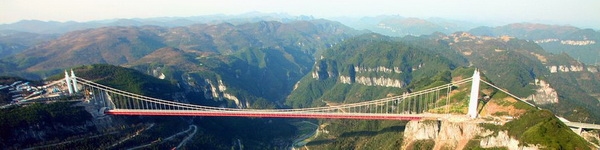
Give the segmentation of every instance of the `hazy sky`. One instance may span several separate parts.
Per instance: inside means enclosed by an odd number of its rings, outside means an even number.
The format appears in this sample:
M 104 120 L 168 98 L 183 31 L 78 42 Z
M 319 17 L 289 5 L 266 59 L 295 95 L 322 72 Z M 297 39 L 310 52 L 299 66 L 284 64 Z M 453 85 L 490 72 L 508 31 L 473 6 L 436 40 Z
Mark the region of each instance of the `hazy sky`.
M 229 14 L 234 15 L 254 11 L 269 13 L 273 12 L 280 13 L 287 13 L 293 15 L 311 15 L 318 18 L 323 18 L 341 16 L 359 16 L 396 15 L 423 18 L 435 17 L 476 22 L 510 23 L 515 22 L 525 22 L 548 23 L 562 25 L 568 24 L 580 27 L 600 28 L 600 0 L 474 0 L 364 0 L 358 1 L 346 0 L 204 0 L 62 0 L 0 0 L 0 24 L 11 23 L 21 20 L 27 20 L 34 19 L 46 21 L 84 21 L 121 18 L 176 17 L 183 17 L 216 14 Z

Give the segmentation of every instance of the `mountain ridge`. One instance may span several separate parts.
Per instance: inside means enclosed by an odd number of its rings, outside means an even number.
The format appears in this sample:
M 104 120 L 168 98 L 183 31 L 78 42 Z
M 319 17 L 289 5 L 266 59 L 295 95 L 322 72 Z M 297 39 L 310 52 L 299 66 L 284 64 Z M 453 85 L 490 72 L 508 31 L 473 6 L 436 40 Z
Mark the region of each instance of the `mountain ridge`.
M 106 27 L 69 32 L 51 41 L 34 46 L 4 60 L 17 64 L 17 68 L 23 69 L 32 72 L 37 71 L 58 69 L 76 65 L 96 63 L 106 63 L 120 65 L 134 62 L 160 48 L 167 47 L 174 47 L 195 55 L 207 55 L 214 54 L 229 55 L 241 50 L 245 50 L 248 46 L 265 48 L 270 47 L 298 47 L 300 52 L 311 55 L 330 45 L 325 43 L 341 40 L 356 31 L 334 22 L 323 20 L 316 20 L 312 21 L 300 21 L 285 23 L 263 21 L 254 23 L 235 25 L 228 23 L 224 23 L 213 25 L 201 24 L 184 27 L 167 28 L 155 26 Z

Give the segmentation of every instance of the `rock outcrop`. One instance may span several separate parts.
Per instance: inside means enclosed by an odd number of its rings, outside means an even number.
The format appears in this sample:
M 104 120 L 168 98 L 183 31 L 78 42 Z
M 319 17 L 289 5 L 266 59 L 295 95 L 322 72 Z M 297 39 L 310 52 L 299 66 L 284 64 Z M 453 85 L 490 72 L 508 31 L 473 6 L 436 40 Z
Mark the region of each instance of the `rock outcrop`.
M 382 76 L 380 77 L 374 77 L 358 76 L 354 78 L 352 78 L 348 76 L 339 76 L 339 82 L 346 84 L 350 84 L 355 83 L 364 85 L 369 86 L 374 86 L 393 87 L 401 88 L 406 84 L 402 81 L 397 79 L 387 78 Z
M 519 141 L 515 139 L 510 137 L 506 131 L 500 131 L 494 136 L 490 136 L 482 138 L 479 143 L 482 148 L 483 148 L 505 147 L 511 150 L 535 150 L 539 149 L 539 148 L 535 146 L 529 147 L 519 146 Z
M 328 68 L 329 66 L 324 63 L 320 63 L 315 66 L 315 70 L 311 74 L 313 78 L 318 80 L 322 80 L 330 78 L 338 78 L 338 82 L 345 84 L 359 84 L 369 86 L 395 87 L 402 88 L 407 84 L 403 81 L 398 79 L 388 77 L 384 74 L 390 74 L 390 75 L 403 73 L 399 67 L 394 67 L 390 68 L 382 66 L 372 68 L 366 67 L 356 66 L 352 68 L 350 75 L 341 75 L 333 68 Z M 366 75 L 367 73 L 380 73 L 385 75 L 374 76 L 376 77 Z M 422 64 L 421 64 L 414 68 L 413 67 L 413 71 L 423 66 Z
M 585 71 L 584 66 L 580 65 L 559 65 L 555 66 L 547 66 L 551 73 L 564 72 L 578 72 Z M 591 72 L 592 71 L 588 68 L 587 70 Z
M 398 67 L 389 68 L 382 66 L 377 67 L 373 68 L 359 66 L 355 66 L 354 69 L 356 73 L 371 72 L 375 72 L 394 73 L 402 73 L 401 69 Z
M 535 93 L 527 98 L 527 99 L 531 99 L 537 104 L 555 104 L 559 102 L 558 95 L 555 89 L 553 89 L 550 85 L 550 84 L 543 80 L 536 79 L 535 82 L 536 87 L 537 85 L 536 93 Z
M 205 79 L 205 81 L 208 85 L 209 86 L 211 91 L 210 92 L 212 96 L 213 99 L 216 99 L 221 100 L 226 99 L 234 101 L 237 107 L 240 108 L 245 108 L 250 105 L 248 103 L 248 102 L 245 103 L 243 102 L 238 98 L 234 95 L 229 93 L 226 93 L 227 87 L 224 85 L 222 80 L 218 80 L 218 85 L 213 84 L 213 83 L 211 80 L 207 79 Z
M 499 131 L 495 133 L 482 127 L 480 127 L 478 122 L 467 120 L 462 120 L 458 121 L 448 120 L 439 121 L 435 120 L 426 120 L 422 121 L 410 121 L 405 128 L 402 149 L 409 147 L 417 141 L 422 140 L 433 140 L 435 143 L 434 149 L 463 149 L 471 140 L 479 140 L 479 146 L 483 148 L 505 147 L 509 149 L 539 149 L 535 146 L 525 146 L 519 145 L 519 141 L 511 137 L 504 131 Z

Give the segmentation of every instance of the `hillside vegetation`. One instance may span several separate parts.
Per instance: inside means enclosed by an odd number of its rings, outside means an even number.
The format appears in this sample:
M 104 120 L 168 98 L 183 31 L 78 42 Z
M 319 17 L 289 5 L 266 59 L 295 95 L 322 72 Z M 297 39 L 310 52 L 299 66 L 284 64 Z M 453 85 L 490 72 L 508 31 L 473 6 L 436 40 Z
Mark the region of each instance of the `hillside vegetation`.
M 345 103 L 358 102 L 376 99 L 391 95 L 398 95 L 409 90 L 413 90 L 424 84 L 441 80 L 441 78 L 431 78 L 434 76 L 450 70 L 455 67 L 455 62 L 439 56 L 435 52 L 421 47 L 405 44 L 401 42 L 396 42 L 387 37 L 375 34 L 369 34 L 346 40 L 343 43 L 324 52 L 320 60 L 317 61 L 311 73 L 298 82 L 296 90 L 288 97 L 286 104 L 295 107 L 308 107 L 318 105 L 322 105 L 324 100 L 339 103 Z M 382 79 L 390 81 L 377 85 L 369 85 L 371 80 Z M 349 81 L 340 80 L 347 77 Z M 419 83 L 422 85 L 415 85 L 412 83 Z M 402 87 L 399 91 L 398 87 Z
M 166 149 L 175 147 L 181 142 L 182 136 L 170 141 L 160 141 L 179 132 L 185 131 L 191 125 L 197 126 L 196 134 L 189 139 L 196 142 L 185 144 L 186 148 L 196 149 L 200 148 L 227 149 L 237 145 L 232 145 L 233 141 L 241 140 L 244 147 L 252 149 L 266 148 L 273 149 L 284 147 L 296 129 L 285 120 L 281 119 L 259 119 L 247 118 L 213 117 L 200 118 L 192 117 L 159 117 L 137 116 L 111 116 L 113 128 L 106 130 L 97 130 L 95 125 L 91 123 L 93 118 L 80 106 L 73 106 L 73 103 L 56 102 L 49 104 L 34 104 L 29 106 L 6 109 L 2 109 L 0 115 L 0 127 L 10 132 L 1 132 L 0 143 L 6 148 L 25 148 L 35 146 L 42 146 L 66 141 L 57 139 L 66 139 L 71 142 L 58 144 L 50 147 L 62 148 L 89 149 L 95 147 L 130 148 L 141 145 L 150 144 L 149 148 Z M 180 89 L 169 82 L 152 77 L 131 69 L 109 65 L 90 65 L 75 68 L 76 76 L 133 93 L 149 95 L 155 97 L 170 100 Z M 187 96 L 200 95 L 198 102 L 204 105 L 220 105 L 208 100 L 204 100 L 201 93 L 183 93 Z M 60 78 L 60 74 L 52 78 Z M 29 134 L 21 134 L 25 131 Z M 136 138 L 127 139 L 132 136 Z
M 575 133 L 567 126 L 554 116 L 552 112 L 545 110 L 537 110 L 535 111 L 530 111 L 521 116 L 520 118 L 507 123 L 502 127 L 507 130 L 510 136 L 518 139 L 525 144 L 538 144 L 548 149 L 589 149 L 589 143 Z
M 475 68 L 481 70 L 483 79 L 506 89 L 515 95 L 525 97 L 533 93 L 536 87 L 532 84 L 536 79 L 546 80 L 560 76 L 555 74 L 551 75 L 538 55 L 545 56 L 546 63 L 560 61 L 552 54 L 543 51 L 539 46 L 523 40 L 494 38 L 487 39 L 476 37 L 463 33 L 458 33 L 441 38 L 433 36 L 400 38 L 402 39 L 391 38 L 375 34 L 368 34 L 345 40 L 344 42 L 325 51 L 316 62 L 310 73 L 302 78 L 297 84 L 295 89 L 286 100 L 286 104 L 295 107 L 333 106 L 345 103 L 351 103 L 399 95 L 405 92 L 412 92 L 470 77 Z M 389 124 L 377 121 L 332 120 L 322 120 L 320 130 L 323 130 L 317 138 L 306 145 L 312 148 L 322 148 L 365 149 L 365 147 L 391 148 L 396 143 L 401 143 L 401 138 L 393 135 L 402 135 L 402 130 L 383 130 L 388 127 L 393 126 L 400 128 L 404 126 L 402 122 Z M 481 90 L 482 99 L 480 107 L 482 114 L 492 116 L 503 116 L 507 115 L 517 117 L 524 115 L 533 108 L 483 84 Z M 465 86 L 454 87 L 450 95 L 450 103 L 440 102 L 438 106 L 450 108 L 451 113 L 466 114 L 469 88 Z M 537 143 L 529 138 L 540 136 L 537 132 L 546 132 L 547 127 L 533 129 L 522 135 L 510 134 L 525 143 L 547 145 L 551 147 L 570 147 L 583 141 L 567 141 L 555 145 L 547 143 Z M 386 82 L 382 84 L 365 84 L 364 78 L 375 80 L 379 78 L 398 79 L 394 82 Z M 560 103 L 566 105 L 577 105 L 584 108 L 588 105 L 577 104 L 577 100 L 565 98 Z M 541 124 L 557 124 L 555 118 L 538 116 L 547 119 L 535 121 Z M 508 124 L 506 130 L 510 128 L 529 129 L 530 126 L 517 126 L 518 122 Z M 585 111 L 579 111 L 580 113 L 597 119 L 595 112 Z M 556 130 L 562 134 L 568 132 L 568 128 L 558 125 Z M 469 61 L 474 67 L 466 67 L 465 60 Z M 427 141 L 423 141 L 422 146 L 428 147 Z M 550 83 L 566 83 L 559 80 Z M 562 85 L 572 87 L 577 85 L 571 84 Z M 432 37 L 439 42 L 431 42 Z M 440 111 L 434 108 L 431 112 Z M 568 133 L 567 137 L 575 137 Z M 354 134 L 358 136 L 344 136 Z M 571 118 L 576 116 L 570 113 Z M 379 140 L 387 141 L 385 144 Z M 413 43 L 408 45 L 406 41 Z M 500 51 L 499 46 L 504 47 Z

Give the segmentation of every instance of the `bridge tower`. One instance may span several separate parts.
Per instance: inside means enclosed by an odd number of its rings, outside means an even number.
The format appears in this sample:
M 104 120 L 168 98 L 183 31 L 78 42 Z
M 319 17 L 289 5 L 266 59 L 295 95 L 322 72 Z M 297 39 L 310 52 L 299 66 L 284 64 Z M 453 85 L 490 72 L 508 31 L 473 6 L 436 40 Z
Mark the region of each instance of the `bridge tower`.
M 72 79 L 73 92 L 77 93 L 78 91 L 77 79 L 73 70 L 71 68 L 71 81 Z
M 69 94 L 73 94 L 73 86 L 70 84 L 72 84 L 71 80 L 67 71 L 65 69 L 65 80 L 68 90 Z
M 476 118 L 478 114 L 477 110 L 478 104 L 479 89 L 480 79 L 480 74 L 478 70 L 476 69 L 474 72 L 472 79 L 472 84 L 469 102 L 468 113 L 467 115 L 472 118 Z

